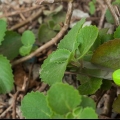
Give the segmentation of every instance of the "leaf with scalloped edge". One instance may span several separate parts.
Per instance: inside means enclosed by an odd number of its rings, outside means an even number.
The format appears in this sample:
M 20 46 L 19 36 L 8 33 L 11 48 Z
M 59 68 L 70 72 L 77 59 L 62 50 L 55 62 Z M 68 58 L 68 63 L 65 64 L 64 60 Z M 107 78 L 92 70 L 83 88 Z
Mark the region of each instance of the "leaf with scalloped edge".
M 0 21 L 0 46 L 1 44 L 1 43 L 4 39 L 5 34 L 7 25 L 6 22 L 7 21 L 1 20 Z
M 80 97 L 79 93 L 74 87 L 67 84 L 61 83 L 57 83 L 52 86 L 51 87 L 48 92 L 47 95 L 47 97 L 48 103 L 52 110 L 53 111 L 58 114 L 63 115 L 64 115 L 69 112 L 74 108 L 78 106 L 80 104 L 81 100 L 81 95 Z
M 88 95 L 93 94 L 99 89 L 102 83 L 102 79 L 100 78 L 89 77 L 84 75 L 79 74 L 78 76 L 77 74 L 77 79 L 80 80 L 81 85 L 78 87 L 78 91 L 79 89 L 80 94 L 84 95 Z
M 28 119 L 50 119 L 52 113 L 51 112 L 50 107 L 49 109 L 48 104 L 46 98 L 46 97 L 43 93 L 37 92 L 30 92 L 32 93 L 28 93 L 23 99 L 21 103 L 21 110 L 24 117 Z
M 20 55 L 24 56 L 29 54 L 32 48 L 32 45 L 27 45 L 29 46 L 22 46 L 19 50 Z
M 80 115 L 80 119 L 98 119 L 98 116 L 94 109 L 90 107 L 85 107 L 87 108 L 84 108 Z
M 35 37 L 32 31 L 28 30 L 27 30 L 22 34 L 21 41 L 23 44 L 24 45 L 26 46 L 33 45 L 35 41 Z
M 66 67 L 69 61 L 71 54 L 71 52 L 65 49 L 58 49 L 58 50 L 52 53 L 44 62 L 41 68 L 41 72 L 40 77 L 42 80 L 43 81 L 49 84 L 50 85 L 51 85 L 57 82 L 62 82 L 62 78 L 66 69 Z
M 61 49 L 66 49 L 72 52 L 73 50 L 73 52 L 77 49 L 78 45 L 77 40 L 77 36 L 85 21 L 85 19 L 81 19 L 78 23 L 77 21 L 77 24 L 69 31 L 67 35 L 65 35 L 65 36 L 60 42 L 58 45 L 58 48 Z
M 80 42 L 80 46 L 79 49 L 81 56 L 80 54 L 79 60 L 81 58 L 87 53 L 94 43 L 98 35 L 98 28 L 95 26 L 91 26 L 93 25 L 89 26 L 86 26 L 80 30 L 79 34 L 78 32 L 77 40 L 79 44 Z
M 0 93 L 6 93 L 11 91 L 13 87 L 13 76 L 10 62 L 8 61 L 10 60 L 5 59 L 7 58 L 2 55 L 0 55 Z
M 62 62 L 60 63 L 54 62 L 50 63 L 45 65 L 47 66 L 44 66 L 42 70 L 41 69 L 40 77 L 42 80 L 44 82 L 50 85 L 51 85 L 58 82 L 62 82 L 62 79 L 64 75 L 65 69 L 66 71 L 67 62 Z
M 102 66 L 114 69 L 119 69 L 120 67 L 120 39 L 113 39 L 115 40 L 111 40 L 105 43 L 104 43 L 97 48 L 93 54 L 91 61 L 92 63 L 101 65 Z

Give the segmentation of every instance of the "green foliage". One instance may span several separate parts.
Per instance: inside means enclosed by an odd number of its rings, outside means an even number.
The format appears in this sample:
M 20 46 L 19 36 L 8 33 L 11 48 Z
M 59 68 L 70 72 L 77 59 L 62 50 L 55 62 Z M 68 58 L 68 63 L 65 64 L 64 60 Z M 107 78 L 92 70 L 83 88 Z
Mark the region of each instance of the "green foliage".
M 60 29 L 61 29 L 60 24 L 61 23 L 64 21 L 66 13 L 60 10 L 64 9 L 62 8 L 64 7 L 60 6 L 58 7 L 53 11 L 47 11 L 43 13 L 46 15 L 48 15 L 45 20 L 44 23 L 41 24 L 38 31 L 38 39 L 40 43 L 46 42 L 50 40 L 54 37 L 55 37 L 55 36 Z
M 51 56 L 49 57 L 47 61 L 45 61 L 45 65 L 43 65 L 41 69 L 41 73 L 40 77 L 43 79 L 41 80 L 49 84 L 50 85 L 54 84 L 56 82 L 62 82 L 62 78 L 66 69 L 68 62 L 69 59 L 71 54 L 70 53 L 68 50 L 64 49 L 60 49 L 57 51 L 53 52 Z M 59 76 L 58 74 L 59 72 Z M 47 77 L 46 75 L 47 73 Z
M 43 95 L 42 93 L 36 92 L 32 92 L 27 94 L 23 99 L 21 104 L 21 108 L 23 116 L 25 116 L 25 118 L 29 118 L 29 119 L 33 118 L 35 119 L 39 118 L 40 119 L 45 118 L 43 119 L 51 118 L 51 119 L 55 118 L 57 119 L 62 118 L 66 119 L 67 118 L 84 118 L 88 117 L 93 118 L 97 118 L 97 114 L 95 112 L 95 103 L 89 98 L 79 95 L 78 91 L 74 88 L 71 86 L 67 84 L 60 83 L 56 83 L 47 91 L 47 95 Z M 89 116 L 86 116 L 86 113 L 87 115 L 89 110 Z M 85 103 L 86 100 L 89 103 Z M 85 107 L 88 105 L 90 107 Z
M 58 49 L 66 49 L 70 51 L 70 52 L 74 52 L 78 47 L 77 38 L 77 36 L 85 21 L 85 19 L 83 19 L 77 23 L 69 32 L 66 36 L 65 34 L 65 36 L 60 42 L 58 45 Z
M 1 43 L 4 39 L 5 34 L 7 25 L 5 21 L 4 20 L 0 20 L 0 46 L 1 44 Z
M 38 36 L 39 41 L 42 42 L 46 42 L 56 35 L 58 33 L 54 31 L 50 28 L 49 27 L 47 23 L 45 23 L 41 25 L 39 29 Z M 50 21 L 49 23 L 51 27 L 52 25 L 50 24 L 52 24 Z M 55 23 L 53 23 L 53 24 L 54 24 Z
M 96 9 L 95 10 L 95 6 L 96 0 L 93 0 L 89 2 L 89 11 L 92 16 L 94 14 Z
M 116 85 L 120 86 L 120 69 L 118 69 L 114 71 L 112 77 L 113 77 L 113 81 L 114 81 Z
M 89 50 L 94 43 L 98 35 L 98 28 L 94 26 L 87 26 L 83 28 L 82 28 L 78 34 L 77 39 L 77 40 L 80 45 L 79 49 L 80 53 L 80 57 L 78 59 L 82 58 Z
M 22 34 L 21 41 L 24 46 L 28 46 L 34 44 L 35 40 L 35 36 L 34 35 L 31 31 L 27 30 Z
M 1 70 L 0 75 L 0 95 L 2 93 L 6 93 L 11 91 L 13 87 L 13 76 L 10 61 L 9 63 L 9 59 L 8 61 L 7 58 L 2 55 L 0 55 L 0 72 Z
M 91 77 L 91 78 L 87 76 L 81 75 L 79 75 L 81 74 L 77 75 L 77 79 L 80 80 L 81 85 L 80 85 L 78 89 L 80 93 L 80 94 L 85 95 L 87 95 L 95 93 L 100 87 L 102 83 L 102 79 L 98 78 Z
M 25 118 L 30 119 L 37 119 L 41 118 L 42 119 L 46 119 L 50 118 L 51 114 L 51 112 L 50 108 L 49 108 L 47 103 L 46 96 L 43 94 L 39 92 L 30 92 L 32 93 L 28 93 L 24 98 L 21 103 L 21 108 L 23 116 L 25 116 Z
M 60 83 L 58 84 L 54 84 L 50 89 L 48 92 L 47 97 L 48 102 L 49 100 L 49 106 L 51 106 L 51 108 L 55 113 L 60 114 L 62 115 L 67 113 L 77 106 L 78 105 L 79 105 L 81 101 L 81 97 L 78 92 L 78 91 L 73 88 L 73 87 L 66 84 Z
M 114 102 L 112 108 L 113 106 L 113 111 L 119 113 L 120 113 L 120 93 Z
M 19 50 L 19 53 L 23 56 L 28 55 L 30 52 L 35 41 L 35 37 L 33 33 L 31 31 L 27 30 L 22 34 L 21 41 L 23 45 Z
M 113 24 L 114 22 L 113 16 L 112 15 L 109 9 L 107 9 L 106 12 L 105 16 L 108 23 L 109 23 Z
M 94 53 L 92 57 L 92 61 L 91 59 L 92 63 L 93 63 L 101 65 L 107 67 L 114 69 L 119 69 L 120 67 L 120 63 L 119 59 L 120 61 L 120 55 L 119 57 L 120 51 L 120 46 L 119 48 L 120 44 L 120 39 L 115 39 L 104 43 L 97 48 Z
M 116 29 L 116 31 L 114 33 L 114 38 L 120 38 L 120 27 L 119 25 Z
M 9 60 L 13 60 L 15 58 L 19 55 L 19 50 L 22 45 L 21 40 L 20 42 L 21 37 L 18 33 L 11 31 L 7 31 L 5 34 L 4 41 L 3 41 L 1 46 L 0 47 L 0 54 L 2 54 L 8 58 Z

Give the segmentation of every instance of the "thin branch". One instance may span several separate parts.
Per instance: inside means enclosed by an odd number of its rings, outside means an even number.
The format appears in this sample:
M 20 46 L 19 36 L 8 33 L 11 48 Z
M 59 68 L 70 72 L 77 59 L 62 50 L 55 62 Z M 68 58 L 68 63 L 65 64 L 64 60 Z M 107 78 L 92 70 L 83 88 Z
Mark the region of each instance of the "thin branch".
M 57 43 L 63 36 L 67 30 L 69 26 L 70 21 L 72 13 L 72 5 L 73 7 L 72 2 L 71 0 L 68 4 L 68 8 L 67 12 L 66 17 L 63 28 L 62 28 L 58 34 L 53 38 L 51 38 L 53 39 L 42 46 L 38 48 L 38 49 L 27 56 L 24 57 L 17 60 L 13 62 L 12 61 L 12 65 L 16 65 L 17 64 L 25 61 L 33 57 L 39 53 L 40 52 L 53 45 Z
M 1 15 L 0 14 L 0 18 L 11 16 L 22 13 L 33 10 L 41 7 L 39 6 L 41 5 L 36 5 L 38 6 L 34 6 L 30 8 L 22 9 L 24 10 L 20 9 L 17 11 L 16 11 L 9 13 Z
M 104 19 L 105 17 L 105 15 L 107 8 L 105 5 L 102 11 L 102 15 L 101 15 L 98 27 L 99 29 L 102 28 Z
M 44 8 L 42 8 L 34 15 L 29 17 L 29 18 L 22 22 L 17 24 L 17 25 L 14 26 L 9 29 L 10 30 L 14 30 L 21 27 L 30 22 L 32 22 L 32 20 L 33 20 L 39 16 L 42 12 Z
M 116 14 L 114 9 L 109 0 L 105 0 L 106 3 L 114 19 L 116 27 L 117 26 L 120 24 L 118 16 Z

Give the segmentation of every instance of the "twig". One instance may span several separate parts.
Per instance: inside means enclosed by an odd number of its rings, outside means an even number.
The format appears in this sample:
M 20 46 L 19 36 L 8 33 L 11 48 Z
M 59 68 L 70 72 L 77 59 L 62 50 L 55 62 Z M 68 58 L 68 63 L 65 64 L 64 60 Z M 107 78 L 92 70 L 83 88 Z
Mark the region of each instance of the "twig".
M 35 15 L 31 16 L 27 19 L 24 21 L 20 23 L 19 23 L 16 25 L 10 28 L 9 30 L 14 30 L 21 27 L 26 24 L 30 22 L 32 22 L 32 20 L 33 20 L 39 16 L 42 12 L 44 8 L 41 8 Z
M 51 2 L 51 4 L 59 2 L 70 2 L 72 0 L 36 0 L 35 3 L 40 4 L 50 4 Z
M 109 0 L 105 0 L 106 3 L 114 19 L 116 27 L 117 26 L 120 24 L 119 19 L 114 10 L 114 9 Z
M 16 119 L 16 100 L 18 95 L 20 91 L 17 91 L 14 96 L 13 105 L 12 104 L 13 109 L 12 118 L 15 119 Z
M 40 5 L 37 6 L 35 6 L 30 8 L 22 9 L 24 10 L 20 9 L 21 10 L 17 11 L 14 12 L 1 15 L 0 14 L 0 18 L 11 16 L 22 13 L 32 10 L 36 9 L 40 7 Z
M 105 15 L 107 8 L 105 5 L 103 11 L 102 9 L 102 13 L 99 23 L 98 28 L 101 29 L 102 27 L 105 16 Z
M 0 115 L 0 119 L 1 118 L 4 116 L 5 116 L 6 113 L 12 108 L 12 104 Z
M 38 54 L 38 53 L 51 46 L 58 42 L 60 40 L 67 30 L 69 26 L 70 21 L 72 12 L 72 5 L 73 7 L 72 2 L 71 0 L 68 4 L 68 8 L 67 12 L 66 17 L 63 28 L 62 28 L 58 34 L 53 38 L 51 38 L 53 39 L 42 46 L 38 48 L 38 49 L 27 56 L 24 57 L 13 62 L 12 61 L 12 65 L 16 65 L 17 64 L 25 61 L 33 57 Z
M 42 83 L 42 84 L 39 89 L 40 92 L 43 92 L 45 88 L 46 88 L 48 84 Z

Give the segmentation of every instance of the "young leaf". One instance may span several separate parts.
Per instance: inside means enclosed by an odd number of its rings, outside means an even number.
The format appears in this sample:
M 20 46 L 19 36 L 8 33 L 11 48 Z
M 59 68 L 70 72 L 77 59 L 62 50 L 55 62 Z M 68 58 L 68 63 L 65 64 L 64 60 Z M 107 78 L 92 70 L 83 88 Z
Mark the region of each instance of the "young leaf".
M 120 39 L 113 39 L 115 40 L 111 40 L 99 46 L 95 51 L 92 57 L 92 58 L 91 62 L 96 64 L 100 64 L 99 65 L 114 69 L 119 69 L 120 67 L 120 46 L 119 48 L 120 44 Z
M 114 33 L 114 38 L 120 38 L 120 27 L 119 25 L 116 29 L 116 31 Z
M 22 35 L 21 40 L 24 46 L 25 45 L 26 46 L 33 45 L 35 41 L 35 37 L 32 31 L 26 30 L 28 31 L 25 31 Z
M 93 108 L 87 107 L 85 108 L 84 108 L 80 115 L 80 119 L 98 119 L 98 116 Z
M 41 71 L 40 77 L 42 80 L 43 81 L 48 84 L 51 85 L 57 82 L 62 82 L 62 79 L 64 75 L 65 69 L 66 71 L 67 62 L 60 63 L 52 62 L 53 63 L 46 64 Z
M 51 108 L 55 113 L 59 114 L 64 115 L 69 112 L 78 105 L 79 105 L 81 101 L 81 97 L 76 89 L 75 89 L 71 86 L 67 84 L 59 83 L 57 83 L 53 85 L 49 90 L 47 96 L 48 103 Z
M 38 39 L 42 44 L 42 42 L 46 42 L 50 40 L 52 38 L 57 34 L 56 32 L 49 28 L 47 23 L 42 24 L 39 28 L 38 35 Z
M 85 95 L 94 94 L 100 87 L 102 83 L 102 79 L 98 78 L 94 78 L 94 77 L 89 78 L 88 76 L 82 75 L 79 74 L 77 77 L 78 81 L 79 79 L 81 84 L 78 88 L 78 89 L 80 93 L 80 94 Z
M 89 1 L 89 10 L 91 15 L 93 15 L 94 14 L 96 9 L 95 8 L 95 4 L 92 0 L 90 3 Z
M 58 48 L 61 49 L 66 49 L 72 52 L 73 51 L 74 52 L 77 48 L 78 47 L 77 38 L 78 33 L 82 27 L 85 21 L 85 19 L 83 19 L 77 23 L 68 33 L 60 42 L 58 45 Z
M 79 33 L 77 37 L 78 44 L 79 42 L 80 44 L 80 49 L 79 49 L 81 54 L 79 58 L 78 59 L 82 58 L 89 50 L 94 43 L 98 35 L 98 28 L 94 26 L 85 26 L 87 27 L 82 28 Z
M 1 70 L 0 75 L 0 93 L 6 93 L 11 91 L 13 87 L 13 76 L 10 62 L 6 59 L 7 58 L 1 55 L 0 56 L 0 72 Z
M 21 110 L 24 117 L 28 119 L 50 119 L 51 115 L 52 114 L 50 109 L 47 104 L 46 97 L 45 95 L 39 92 L 30 92 L 32 93 L 28 93 L 23 99 L 21 103 Z
M 30 46 L 22 46 L 19 51 L 22 56 L 28 55 L 30 52 L 32 48 L 32 45 L 28 45 Z
M 0 46 L 2 41 L 3 41 L 5 34 L 7 25 L 5 21 L 4 20 L 0 20 Z
M 117 98 L 114 102 L 112 108 L 113 106 L 113 111 L 119 113 L 120 113 L 120 93 Z
M 18 56 L 20 47 L 22 46 L 22 44 L 20 40 L 21 36 L 17 33 L 12 31 L 7 31 L 5 37 L 4 36 L 4 41 L 3 41 L 1 46 L 0 47 L 0 53 L 7 57 L 9 60 L 13 60 L 14 58 Z

